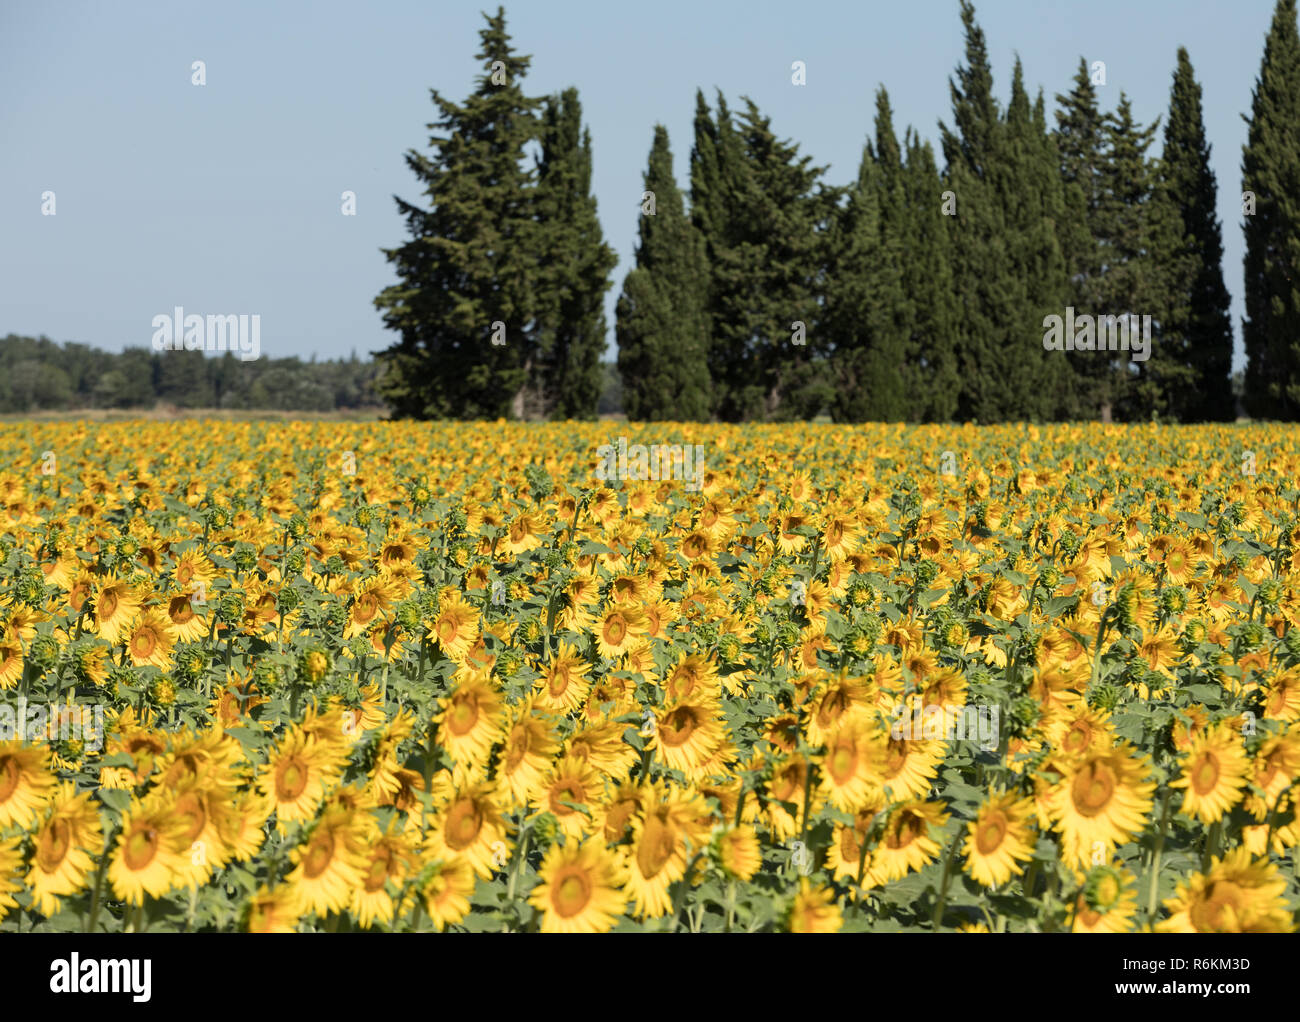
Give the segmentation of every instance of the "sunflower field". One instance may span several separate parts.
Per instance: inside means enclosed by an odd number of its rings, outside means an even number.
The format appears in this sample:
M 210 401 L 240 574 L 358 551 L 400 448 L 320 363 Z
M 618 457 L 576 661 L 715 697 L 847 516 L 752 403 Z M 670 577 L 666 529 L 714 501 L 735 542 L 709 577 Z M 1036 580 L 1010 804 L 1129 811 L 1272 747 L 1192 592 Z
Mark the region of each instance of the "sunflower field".
M 934 426 L 187 422 L 0 424 L 0 929 L 11 931 L 1076 931 L 1295 931 L 1300 900 L 1300 506 L 1298 433 L 1269 426 Z M 699 487 L 677 479 L 599 478 L 597 450 L 621 433 L 645 445 L 692 443 L 705 452 Z

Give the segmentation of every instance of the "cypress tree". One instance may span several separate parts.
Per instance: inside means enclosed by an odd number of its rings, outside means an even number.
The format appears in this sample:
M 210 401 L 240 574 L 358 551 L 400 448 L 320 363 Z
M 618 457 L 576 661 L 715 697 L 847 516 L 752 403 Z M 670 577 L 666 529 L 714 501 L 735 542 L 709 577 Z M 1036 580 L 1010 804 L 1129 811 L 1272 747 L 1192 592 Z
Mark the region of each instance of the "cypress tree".
M 1209 162 L 1211 148 L 1206 139 L 1202 117 L 1201 94 L 1186 48 L 1178 48 L 1161 164 L 1162 198 L 1173 205 L 1176 249 L 1168 264 L 1171 304 L 1164 322 L 1165 333 L 1182 341 L 1185 362 L 1194 373 L 1189 385 L 1170 395 L 1176 413 L 1183 421 L 1222 421 L 1234 418 L 1234 402 L 1231 392 L 1232 331 L 1229 314 L 1229 296 L 1223 280 L 1222 264 L 1223 248 L 1220 223 L 1216 215 L 1217 187 Z
M 902 291 L 897 240 L 885 226 L 881 205 L 890 201 L 883 173 L 867 144 L 861 158 L 858 179 L 847 195 L 847 204 L 838 211 L 829 243 L 829 269 L 827 283 L 826 343 L 835 382 L 830 414 L 837 421 L 899 421 L 909 417 L 911 396 L 905 388 L 906 354 L 906 305 Z
M 707 357 L 709 339 L 707 314 L 708 270 L 703 237 L 687 217 L 682 196 L 675 179 L 667 129 L 657 124 L 644 178 L 644 190 L 652 194 L 654 213 L 647 212 L 643 204 L 639 223 L 635 266 L 627 274 L 616 308 L 619 371 L 623 382 L 623 406 L 630 420 L 706 421 L 710 414 L 710 386 Z
M 411 150 L 405 156 L 432 206 L 428 210 L 394 197 L 412 238 L 397 248 L 383 250 L 401 280 L 374 299 L 387 327 L 400 332 L 400 340 L 377 355 L 386 368 L 378 387 L 397 417 L 493 417 L 524 414 L 524 392 L 537 367 L 535 304 L 537 234 L 531 190 L 536 172 L 523 164 L 525 145 L 537 136 L 536 100 L 525 95 L 520 86 L 532 58 L 515 54 L 506 31 L 501 7 L 480 33 L 482 44 L 478 57 L 486 68 L 474 93 L 459 105 L 430 90 L 441 119 L 430 125 L 432 158 Z M 504 344 L 494 344 L 494 323 L 504 324 Z
M 961 13 L 965 31 L 965 63 L 950 82 L 956 131 L 940 125 L 947 164 L 946 184 L 956 202 L 956 216 L 951 218 L 952 262 L 960 312 L 955 333 L 962 386 L 958 407 L 960 417 L 986 422 L 1017 418 L 1041 418 L 1051 413 L 1052 395 L 1042 393 L 1043 356 L 1041 322 L 1033 322 L 1024 268 L 1016 266 L 1006 178 L 1013 168 L 1006 127 L 999 116 L 985 41 L 968 0 L 962 0 Z
M 1071 93 L 1055 96 L 1058 106 L 1054 136 L 1064 193 L 1065 213 L 1057 233 L 1061 240 L 1070 286 L 1068 304 L 1074 307 L 1076 314 L 1096 315 L 1102 304 L 1101 278 L 1104 265 L 1100 219 L 1102 173 L 1106 162 L 1104 117 L 1100 111 L 1086 61 L 1081 57 Z M 1108 403 L 1108 367 L 1097 359 L 1074 357 L 1069 362 L 1073 375 L 1076 403 L 1071 413 L 1092 417 L 1101 414 L 1102 405 Z
M 1300 416 L 1300 35 L 1297 30 L 1297 0 L 1278 0 L 1264 49 L 1260 73 L 1253 91 L 1247 143 L 1243 148 L 1242 189 L 1255 203 L 1254 213 L 1245 216 L 1245 319 L 1242 326 L 1246 352 L 1245 397 L 1247 411 L 1254 417 L 1293 420 Z
M 538 379 L 536 408 L 526 409 L 526 414 L 563 418 L 591 418 L 595 414 L 603 385 L 602 358 L 606 343 L 606 323 L 602 296 L 611 285 L 609 275 L 618 258 L 604 240 L 591 187 L 591 137 L 581 124 L 581 108 L 576 89 L 570 88 L 547 102 L 542 121 L 542 152 L 538 166 L 537 207 L 540 251 L 545 253 L 538 284 Z
M 911 299 L 913 312 L 909 347 L 913 358 L 911 367 L 914 390 L 909 417 L 927 422 L 952 420 L 957 411 L 961 388 L 955 344 L 958 309 L 951 262 L 950 241 L 951 217 L 943 215 L 940 197 L 944 187 L 930 142 L 921 140 L 909 127 L 906 138 L 905 195 L 909 219 L 908 242 L 905 248 L 902 267 L 902 288 Z

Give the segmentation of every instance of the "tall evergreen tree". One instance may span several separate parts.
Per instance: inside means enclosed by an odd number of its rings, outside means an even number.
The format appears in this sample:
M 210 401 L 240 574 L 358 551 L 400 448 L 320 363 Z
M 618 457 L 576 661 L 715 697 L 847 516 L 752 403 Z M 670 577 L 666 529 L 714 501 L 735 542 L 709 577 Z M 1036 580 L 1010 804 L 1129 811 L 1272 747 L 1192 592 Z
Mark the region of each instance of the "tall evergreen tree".
M 542 154 L 538 165 L 537 208 L 540 251 L 546 252 L 538 283 L 538 365 L 537 407 L 524 412 L 556 418 L 593 418 L 603 386 L 602 359 L 607 340 L 603 296 L 612 283 L 608 277 L 618 259 L 604 240 L 591 187 L 592 160 L 590 134 L 581 126 L 581 108 L 576 89 L 570 88 L 547 102 L 542 121 Z
M 1041 349 L 1044 317 L 1063 314 L 1071 292 L 1065 255 L 1057 227 L 1067 221 L 1067 205 L 1059 168 L 1059 154 L 1047 129 L 1042 92 L 1031 107 L 1024 85 L 1022 63 L 1017 56 L 1013 70 L 1011 94 L 1004 121 L 1003 154 L 994 177 L 1008 228 L 1007 241 L 1013 275 L 1023 286 L 1023 331 L 1033 340 L 1029 345 L 1019 338 L 1016 343 L 1033 351 L 1033 357 L 1025 357 L 1024 375 L 1033 378 L 1038 401 L 1036 412 L 1045 417 L 1059 417 L 1075 413 L 1074 371 L 1067 356 Z
M 1201 95 L 1186 48 L 1178 48 L 1169 112 L 1165 127 L 1161 172 L 1163 195 L 1175 208 L 1176 251 L 1169 264 L 1172 305 L 1163 325 L 1168 336 L 1179 338 L 1184 346 L 1184 360 L 1194 372 L 1190 384 L 1171 395 L 1175 412 L 1183 421 L 1225 421 L 1235 417 L 1230 378 L 1233 339 L 1229 313 L 1229 295 L 1225 286 L 1222 268 L 1223 247 L 1220 224 L 1216 215 L 1217 185 L 1209 163 L 1211 147 L 1206 139 L 1202 116 Z
M 1042 419 L 1055 415 L 1061 395 L 1049 383 L 1053 368 L 1042 346 L 1042 320 L 1033 297 L 1030 262 L 1013 237 L 1022 199 L 1012 181 L 1018 171 L 1013 132 L 999 115 L 984 36 L 969 0 L 962 0 L 961 14 L 965 30 L 965 65 L 957 68 L 955 80 L 950 79 L 955 131 L 940 123 L 947 165 L 946 184 L 956 204 L 956 216 L 951 218 L 952 264 L 960 313 L 955 334 L 962 385 L 957 414 L 983 422 L 1017 418 Z
M 655 204 L 653 214 L 643 205 L 639 220 L 635 267 L 628 272 L 616 308 L 619 371 L 622 379 L 624 412 L 633 420 L 700 421 L 710 418 L 710 384 L 707 355 L 709 339 L 707 314 L 708 270 L 703 237 L 686 215 L 682 194 L 675 179 L 667 129 L 657 124 L 643 185 Z
M 817 297 L 822 264 L 823 229 L 833 210 L 835 193 L 817 187 L 825 168 L 809 167 L 810 157 L 798 155 L 798 145 L 776 138 L 769 121 L 749 99 L 739 124 L 733 124 L 724 99 L 720 95 L 716 120 L 697 107 L 696 144 L 692 161 L 692 212 L 705 237 L 710 267 L 710 330 L 709 365 L 716 416 L 726 421 L 811 417 L 825 400 L 826 390 L 810 344 L 796 342 L 796 323 L 803 323 L 804 340 L 815 331 L 821 310 Z
M 1099 108 L 1086 60 L 1081 56 L 1071 93 L 1055 95 L 1058 106 L 1054 135 L 1064 193 L 1065 215 L 1058 229 L 1070 283 L 1069 303 L 1077 314 L 1095 315 L 1102 303 L 1101 280 L 1105 259 L 1101 237 L 1100 211 L 1103 169 L 1106 163 L 1105 118 Z M 1108 366 L 1097 359 L 1076 357 L 1070 360 L 1077 404 L 1071 413 L 1093 418 L 1101 414 L 1102 406 L 1112 404 Z
M 400 280 L 374 299 L 387 327 L 400 332 L 400 339 L 378 356 L 386 365 L 380 389 L 398 417 L 493 417 L 524 414 L 524 396 L 540 365 L 536 319 L 537 235 L 532 189 L 536 172 L 524 162 L 524 147 L 537 136 L 537 100 L 524 95 L 521 84 L 532 59 L 515 53 L 506 30 L 501 7 L 480 33 L 482 44 L 478 57 L 486 68 L 474 93 L 461 105 L 430 91 L 441 118 L 430 126 L 432 158 L 410 149 L 405 161 L 425 187 L 429 210 L 394 197 L 412 238 L 397 248 L 384 250 Z M 495 323 L 504 324 L 504 344 L 493 344 Z
M 909 127 L 906 139 L 907 157 L 905 169 L 906 208 L 909 215 L 908 241 L 905 247 L 902 268 L 903 293 L 911 298 L 913 311 L 909 348 L 913 358 L 911 379 L 914 390 L 909 418 L 925 421 L 949 421 L 956 415 L 961 389 L 955 338 L 959 310 L 951 263 L 950 225 L 953 218 L 943 214 L 939 198 L 944 187 L 930 142 L 921 140 Z
M 1297 0 L 1278 0 L 1266 42 L 1259 76 L 1254 87 L 1248 135 L 1242 159 L 1243 189 L 1254 197 L 1254 215 L 1245 215 L 1245 318 L 1242 328 L 1246 350 L 1245 397 L 1247 411 L 1255 418 L 1300 419 L 1300 34 L 1297 29 Z
M 878 165 L 869 144 L 864 147 L 856 183 L 848 192 L 847 204 L 837 212 L 829 241 L 825 331 L 820 341 L 828 348 L 835 389 L 830 411 L 836 421 L 900 421 L 909 417 L 911 396 L 905 387 L 907 367 L 907 302 L 902 289 L 897 228 L 884 225 L 894 215 L 882 213 L 882 206 L 901 198 L 888 192 L 885 172 Z M 898 190 L 902 179 L 894 174 Z
M 1179 336 L 1166 333 L 1173 303 L 1170 281 L 1182 275 L 1179 253 L 1181 234 L 1176 225 L 1173 204 L 1159 182 L 1159 167 L 1146 156 L 1160 121 L 1141 128 L 1133 119 L 1130 101 L 1122 92 L 1116 111 L 1106 117 L 1107 161 L 1102 172 L 1098 222 L 1105 263 L 1099 286 L 1100 304 L 1092 315 L 1126 317 L 1134 333 L 1147 315 L 1152 319 L 1149 358 L 1135 362 L 1131 352 L 1075 352 L 1076 357 L 1094 360 L 1105 367 L 1101 391 L 1103 420 L 1114 415 L 1128 420 L 1147 419 L 1153 414 L 1173 414 L 1175 395 L 1192 381 Z

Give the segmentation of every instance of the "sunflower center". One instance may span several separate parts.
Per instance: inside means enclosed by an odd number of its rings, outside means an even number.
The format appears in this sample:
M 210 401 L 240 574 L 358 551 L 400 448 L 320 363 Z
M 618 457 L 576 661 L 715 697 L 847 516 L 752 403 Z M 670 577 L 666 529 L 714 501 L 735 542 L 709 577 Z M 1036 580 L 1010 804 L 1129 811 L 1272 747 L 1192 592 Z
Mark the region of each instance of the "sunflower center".
M 1093 762 L 1084 766 L 1074 778 L 1071 789 L 1071 794 L 1076 810 L 1085 817 L 1096 816 L 1108 807 L 1114 795 L 1117 780 L 1113 772 L 1105 763 Z
M 448 725 L 451 731 L 458 735 L 463 735 L 472 730 L 478 718 L 477 701 L 471 696 L 456 696 L 453 701 L 452 711 L 448 720 Z
M 441 642 L 445 643 L 449 643 L 455 639 L 458 630 L 456 623 L 449 618 L 444 617 L 439 622 L 437 628 L 437 633 Z
M 177 800 L 174 807 L 174 812 L 188 823 L 185 837 L 187 841 L 194 841 L 204 828 L 207 818 L 206 813 L 200 800 L 193 793 L 188 793 Z
M 659 730 L 661 741 L 666 745 L 675 747 L 687 743 L 699 725 L 695 712 L 691 707 L 679 707 L 668 714 Z
M 580 804 L 585 802 L 585 791 L 579 782 L 575 779 L 564 779 L 552 788 L 550 794 L 552 812 L 559 817 L 576 811 L 562 803 L 567 802 Z
M 323 873 L 334 858 L 335 842 L 332 833 L 328 830 L 322 830 L 314 836 L 303 862 L 304 875 L 309 878 L 314 879 Z
M 998 849 L 1003 842 L 1007 829 L 1007 821 L 1001 813 L 994 813 L 979 824 L 976 833 L 976 846 L 981 855 L 989 855 Z
M 1196 930 L 1200 932 L 1215 932 L 1224 929 L 1225 915 L 1231 916 L 1239 914 L 1243 904 L 1249 902 L 1248 894 L 1238 885 L 1229 881 L 1220 881 L 1207 886 L 1202 899 L 1195 900 L 1189 909 L 1189 917 Z
M 146 628 L 137 632 L 132 639 L 132 651 L 136 656 L 145 657 L 151 656 L 157 645 L 157 638 L 151 629 Z
M 99 615 L 102 619 L 111 619 L 115 612 L 118 605 L 118 599 L 115 593 L 110 590 L 100 594 L 98 609 Z
M 579 914 L 587 905 L 591 898 L 591 880 L 584 870 L 570 869 L 553 886 L 552 902 L 558 914 L 566 918 Z
M 619 615 L 615 615 L 606 622 L 604 633 L 606 640 L 612 644 L 616 644 L 622 642 L 626 634 L 627 628 L 624 619 Z
M 381 849 L 371 864 L 365 880 L 365 888 L 367 892 L 373 892 L 382 889 L 387 879 L 389 862 L 389 853 L 385 850 Z
M 651 816 L 648 820 L 637 849 L 636 857 L 640 873 L 647 879 L 653 878 L 661 871 L 672 857 L 676 845 L 675 834 L 658 816 Z
M 15 757 L 11 756 L 0 758 L 0 804 L 7 802 L 17 788 L 21 777 L 21 772 Z
M 1192 783 L 1198 795 L 1204 796 L 1213 790 L 1217 783 L 1220 773 L 1217 757 L 1211 752 L 1206 751 L 1198 760 L 1193 770 Z
M 71 827 L 65 819 L 55 818 L 41 831 L 38 839 L 36 856 L 37 862 L 46 873 L 54 873 L 58 868 L 71 848 Z
M 276 775 L 276 792 L 277 800 L 281 802 L 291 802 L 297 799 L 303 792 L 307 784 L 309 773 L 308 765 L 299 757 L 295 755 L 287 759 L 279 768 Z
M 897 823 L 889 829 L 886 836 L 885 843 L 890 849 L 900 849 L 906 847 L 923 834 L 924 823 L 920 818 L 909 812 L 902 812 L 899 817 Z
M 460 851 L 472 844 L 478 836 L 483 824 L 483 813 L 473 801 L 463 800 L 454 805 L 448 815 L 444 839 L 451 848 Z
M 140 828 L 133 831 L 127 841 L 123 851 L 123 859 L 127 868 L 133 871 L 144 870 L 154 859 L 158 849 L 159 837 L 157 830 L 152 828 Z
M 850 745 L 840 745 L 834 751 L 829 765 L 832 776 L 839 784 L 848 780 L 854 772 L 857 760 L 854 748 Z
M 569 678 L 567 669 L 561 668 L 557 668 L 552 674 L 548 683 L 548 691 L 552 697 L 560 697 L 565 691 L 569 684 Z

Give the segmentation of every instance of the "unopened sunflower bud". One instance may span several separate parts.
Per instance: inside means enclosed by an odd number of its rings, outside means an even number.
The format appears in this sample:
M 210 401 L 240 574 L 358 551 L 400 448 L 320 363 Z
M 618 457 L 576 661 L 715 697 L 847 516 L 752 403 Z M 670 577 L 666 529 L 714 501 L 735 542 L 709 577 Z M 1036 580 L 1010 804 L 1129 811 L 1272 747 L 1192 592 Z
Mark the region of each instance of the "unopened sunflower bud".
M 298 669 L 300 678 L 308 685 L 316 685 L 326 677 L 332 667 L 332 659 L 327 650 L 319 646 L 313 646 L 302 652 L 298 659 Z

